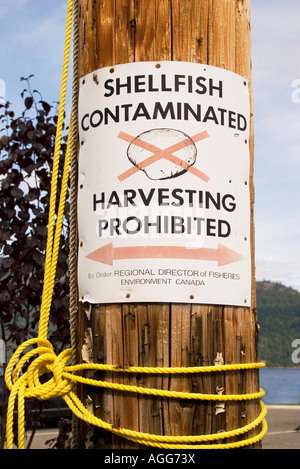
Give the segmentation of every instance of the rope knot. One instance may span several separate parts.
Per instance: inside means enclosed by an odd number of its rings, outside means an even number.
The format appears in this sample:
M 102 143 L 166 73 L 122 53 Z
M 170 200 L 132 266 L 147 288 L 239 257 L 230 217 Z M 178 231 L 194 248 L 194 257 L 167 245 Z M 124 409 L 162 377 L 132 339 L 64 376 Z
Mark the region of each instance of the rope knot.
M 17 398 L 18 405 L 18 427 L 19 431 L 18 436 L 19 447 L 24 447 L 25 398 L 34 397 L 43 400 L 53 397 L 64 396 L 71 392 L 73 385 L 71 380 L 63 378 L 64 369 L 67 362 L 71 357 L 71 351 L 69 348 L 57 356 L 54 351 L 51 343 L 46 339 L 37 338 L 26 341 L 16 350 L 7 366 L 5 374 L 5 381 L 7 386 L 11 391 L 8 404 L 7 419 L 7 447 L 12 449 L 13 443 L 13 431 L 12 433 L 14 405 Z M 42 383 L 40 378 L 49 372 L 53 373 L 51 378 Z M 31 347 L 30 351 L 24 352 L 28 347 Z
M 56 355 L 50 342 L 47 340 L 36 338 L 38 339 L 31 339 L 23 343 L 16 351 L 12 357 L 7 367 L 5 375 L 5 380 L 8 387 L 15 396 L 34 397 L 43 400 L 68 394 L 72 389 L 72 384 L 69 379 L 65 379 L 63 376 L 64 369 L 67 362 L 71 357 L 71 351 L 68 349 L 58 355 Z M 41 383 L 40 377 L 46 377 L 50 371 L 53 375 L 45 381 Z M 24 353 L 25 349 L 36 344 L 37 346 Z M 27 366 L 26 371 L 23 371 L 25 366 Z

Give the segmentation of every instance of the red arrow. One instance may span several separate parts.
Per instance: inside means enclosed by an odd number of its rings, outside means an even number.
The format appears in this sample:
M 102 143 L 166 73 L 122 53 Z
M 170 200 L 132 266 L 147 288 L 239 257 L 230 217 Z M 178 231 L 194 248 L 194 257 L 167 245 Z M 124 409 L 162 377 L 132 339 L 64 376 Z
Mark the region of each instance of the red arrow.
M 109 265 L 113 265 L 113 260 L 145 258 L 178 259 L 204 260 L 213 261 L 217 261 L 219 266 L 221 266 L 239 261 L 245 259 L 240 254 L 220 244 L 219 244 L 217 249 L 209 248 L 190 248 L 178 246 L 143 246 L 121 247 L 113 247 L 113 243 L 109 243 L 96 250 L 87 256 L 88 259 Z

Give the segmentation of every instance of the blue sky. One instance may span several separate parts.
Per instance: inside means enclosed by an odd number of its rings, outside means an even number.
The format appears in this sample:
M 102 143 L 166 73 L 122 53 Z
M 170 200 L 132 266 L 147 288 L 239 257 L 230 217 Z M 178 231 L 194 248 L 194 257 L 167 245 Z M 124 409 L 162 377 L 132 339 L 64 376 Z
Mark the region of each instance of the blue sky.
M 256 265 L 256 279 L 277 281 L 300 290 L 300 92 L 300 0 L 251 0 L 252 26 L 252 49 L 255 131 L 255 201 Z M 5 82 L 6 99 L 13 103 L 13 109 L 22 112 L 23 107 L 20 95 L 24 84 L 19 78 L 35 74 L 31 81 L 32 88 L 40 91 L 47 102 L 51 103 L 59 100 L 67 4 L 67 0 L 0 0 L 0 78 Z M 3 91 L 0 80 L 0 98 Z

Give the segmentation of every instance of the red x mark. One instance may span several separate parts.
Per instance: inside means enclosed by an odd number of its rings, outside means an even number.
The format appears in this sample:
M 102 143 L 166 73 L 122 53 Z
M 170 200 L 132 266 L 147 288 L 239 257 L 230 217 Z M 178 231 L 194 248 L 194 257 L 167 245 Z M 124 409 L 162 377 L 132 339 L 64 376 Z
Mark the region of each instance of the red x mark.
M 188 138 L 169 147 L 163 150 L 141 139 L 133 137 L 123 132 L 119 133 L 118 137 L 130 143 L 132 143 L 140 147 L 153 153 L 153 155 L 147 158 L 137 166 L 133 166 L 128 170 L 119 176 L 118 179 L 122 181 L 139 171 L 159 160 L 164 158 L 170 161 L 195 175 L 207 183 L 210 178 L 202 172 L 193 166 L 189 166 L 189 164 L 172 154 L 172 153 L 191 145 L 191 140 L 195 143 L 200 141 L 208 137 L 208 133 L 205 131 Z

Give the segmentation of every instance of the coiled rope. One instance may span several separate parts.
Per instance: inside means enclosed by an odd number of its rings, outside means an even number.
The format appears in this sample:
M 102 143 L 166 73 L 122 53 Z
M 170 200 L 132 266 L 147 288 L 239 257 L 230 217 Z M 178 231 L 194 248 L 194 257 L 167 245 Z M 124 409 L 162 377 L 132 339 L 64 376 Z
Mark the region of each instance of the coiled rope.
M 77 72 L 78 50 L 78 0 L 69 0 L 67 18 L 62 80 L 52 175 L 47 244 L 46 249 L 44 283 L 39 326 L 38 337 L 24 342 L 13 355 L 6 368 L 5 381 L 10 391 L 7 414 L 7 449 L 12 449 L 14 442 L 13 426 L 15 405 L 17 400 L 18 418 L 18 449 L 24 449 L 25 431 L 25 399 L 32 397 L 44 400 L 61 395 L 75 416 L 88 423 L 140 444 L 157 448 L 176 449 L 233 449 L 254 444 L 261 440 L 267 432 L 266 415 L 266 406 L 260 401 L 261 412 L 254 421 L 238 429 L 207 435 L 179 436 L 156 435 L 118 427 L 97 417 L 84 406 L 74 391 L 77 382 L 84 384 L 128 392 L 181 399 L 189 399 L 207 401 L 241 401 L 261 399 L 264 394 L 262 389 L 255 393 L 226 395 L 179 392 L 139 387 L 102 381 L 85 377 L 79 374 L 85 370 L 112 371 L 118 373 L 175 374 L 207 373 L 258 369 L 265 366 L 261 363 L 236 364 L 199 367 L 170 368 L 152 367 L 124 367 L 100 364 L 75 364 L 74 346 L 56 355 L 50 342 L 47 338 L 49 317 L 53 292 L 59 246 L 70 168 L 71 172 L 71 222 L 74 228 L 71 232 L 70 276 L 74 278 L 76 269 L 75 254 L 76 225 L 74 213 L 76 202 L 76 175 L 78 77 Z M 57 216 L 55 212 L 57 192 L 61 139 L 66 96 L 72 27 L 72 18 L 74 23 L 73 53 L 74 69 L 73 83 L 72 110 Z M 77 309 L 76 297 L 76 288 L 71 280 L 70 305 L 71 329 L 71 340 L 74 345 L 74 313 Z M 253 437 L 230 443 L 207 443 L 239 436 L 247 433 L 259 426 L 261 427 L 259 433 Z M 47 372 L 52 372 L 52 377 L 47 381 L 42 383 L 40 379 Z M 66 365 L 71 361 L 73 365 Z M 26 371 L 22 371 L 26 365 Z

